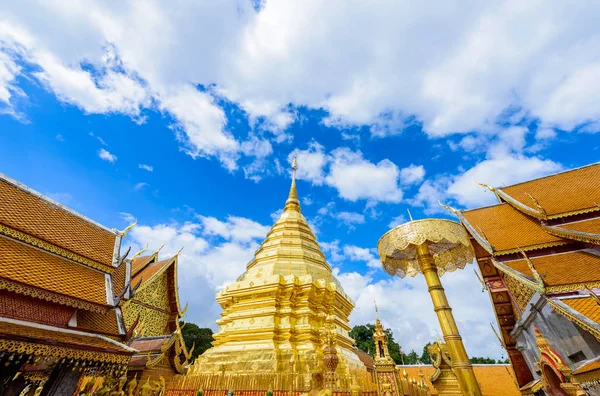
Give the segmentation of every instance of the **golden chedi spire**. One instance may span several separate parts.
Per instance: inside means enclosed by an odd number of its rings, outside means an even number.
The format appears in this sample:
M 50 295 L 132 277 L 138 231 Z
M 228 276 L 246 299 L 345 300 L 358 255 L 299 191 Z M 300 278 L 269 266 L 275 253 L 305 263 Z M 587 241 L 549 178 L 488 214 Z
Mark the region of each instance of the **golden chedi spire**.
M 217 322 L 221 328 L 214 336 L 213 347 L 206 351 L 194 364 L 188 372 L 192 375 L 204 375 L 218 372 L 225 367 L 227 372 L 253 375 L 263 373 L 309 373 L 318 364 L 323 346 L 320 329 L 329 328 L 335 333 L 337 354 L 340 359 L 338 370 L 366 368 L 352 349 L 353 341 L 349 336 L 349 317 L 354 305 L 333 275 L 315 236 L 301 212 L 296 185 L 297 162 L 295 158 L 292 164 L 292 176 L 291 187 L 282 213 L 271 229 L 241 276 L 217 294 L 216 299 L 223 310 L 222 317 Z
M 341 290 L 341 285 L 333 277 L 331 267 L 327 264 L 325 256 L 321 250 L 315 236 L 302 213 L 296 187 L 296 179 L 297 161 L 295 156 L 292 165 L 292 178 L 291 187 L 282 213 L 267 235 L 254 257 L 247 266 L 247 271 L 243 278 L 254 277 L 259 270 L 263 273 L 283 275 L 293 274 L 299 277 L 309 275 L 316 279 L 323 279 L 329 282 L 334 281 Z

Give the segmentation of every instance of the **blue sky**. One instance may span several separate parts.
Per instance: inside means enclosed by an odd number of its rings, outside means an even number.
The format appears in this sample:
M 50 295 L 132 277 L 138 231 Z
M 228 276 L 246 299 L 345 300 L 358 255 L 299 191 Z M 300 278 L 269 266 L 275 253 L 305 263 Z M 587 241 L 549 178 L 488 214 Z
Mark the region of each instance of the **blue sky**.
M 439 333 L 422 278 L 393 279 L 379 269 L 375 248 L 378 238 L 393 225 L 406 220 L 408 208 L 415 218 L 447 215 L 437 204 L 438 199 L 461 209 L 494 203 L 494 197 L 476 184 L 476 180 L 499 186 L 598 161 L 600 55 L 596 54 L 600 33 L 589 9 L 598 4 L 581 2 L 563 9 L 554 4 L 507 2 L 441 4 L 433 10 L 382 1 L 365 6 L 312 2 L 248 2 L 244 0 L 182 4 L 124 2 L 119 6 L 90 1 L 38 4 L 34 1 L 5 4 L 0 16 L 0 171 L 108 226 L 123 229 L 134 217 L 140 221 L 126 242 L 139 248 L 148 242 L 152 250 L 165 243 L 164 254 L 174 254 L 181 246 L 180 293 L 183 301 L 190 301 L 189 320 L 212 327 L 220 311 L 214 300 L 214 292 L 241 273 L 284 204 L 289 187 L 291 157 L 299 155 L 298 186 L 302 208 L 344 286 L 356 303 L 353 324 L 374 320 L 372 299 L 377 299 L 384 320 L 405 349 L 419 349 Z M 488 299 L 470 269 L 443 277 L 470 354 L 498 357 L 504 355 L 488 325 L 493 318 Z

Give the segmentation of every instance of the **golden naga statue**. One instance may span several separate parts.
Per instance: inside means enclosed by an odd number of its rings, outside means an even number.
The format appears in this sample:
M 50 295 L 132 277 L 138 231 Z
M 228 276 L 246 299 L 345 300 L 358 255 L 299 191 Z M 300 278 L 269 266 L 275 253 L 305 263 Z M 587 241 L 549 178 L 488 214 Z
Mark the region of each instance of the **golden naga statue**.
M 93 380 L 89 379 L 85 384 L 83 387 L 83 388 L 79 394 L 79 396 L 91 396 L 92 394 L 92 390 L 94 386 L 95 382 Z
M 45 381 L 42 380 L 39 384 L 34 393 L 34 396 L 39 396 L 41 393 L 45 385 Z
M 142 386 L 139 393 L 139 396 L 153 396 L 154 394 L 154 390 L 152 387 L 152 386 L 149 381 L 149 376 L 146 381 Z
M 125 393 L 124 388 L 127 381 L 126 373 L 122 375 L 119 379 L 116 389 L 110 392 L 110 396 L 125 396 Z
M 134 396 L 134 393 L 137 386 L 137 373 L 131 381 L 130 380 L 126 387 L 126 392 L 127 396 Z
M 324 388 L 324 377 L 322 371 L 316 371 L 312 373 L 312 377 L 311 390 L 307 393 L 302 394 L 301 396 L 332 396 L 332 390 Z

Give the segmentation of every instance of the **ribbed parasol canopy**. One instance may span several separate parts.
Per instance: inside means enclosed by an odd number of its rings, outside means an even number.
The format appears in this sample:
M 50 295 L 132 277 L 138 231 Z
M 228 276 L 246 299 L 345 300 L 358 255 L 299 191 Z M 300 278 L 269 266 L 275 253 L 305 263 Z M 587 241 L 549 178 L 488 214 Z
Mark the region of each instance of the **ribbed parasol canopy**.
M 419 273 L 420 269 L 417 260 L 417 246 L 426 243 L 437 267 L 440 276 L 447 272 L 452 272 L 458 269 L 463 269 L 467 263 L 473 262 L 474 252 L 467 233 L 461 224 L 453 221 L 442 219 L 424 219 L 409 222 L 398 226 L 389 231 L 381 237 L 378 243 L 378 250 L 384 270 L 392 275 L 397 275 L 402 278 L 406 276 L 413 277 Z

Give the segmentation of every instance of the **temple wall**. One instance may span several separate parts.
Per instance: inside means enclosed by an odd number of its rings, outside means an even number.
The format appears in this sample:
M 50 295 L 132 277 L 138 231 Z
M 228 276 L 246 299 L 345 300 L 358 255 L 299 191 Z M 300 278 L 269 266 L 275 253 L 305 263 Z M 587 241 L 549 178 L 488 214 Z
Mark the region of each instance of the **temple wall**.
M 539 379 L 540 375 L 536 371 L 536 362 L 540 356 L 540 352 L 537 347 L 534 326 L 538 328 L 541 334 L 550 342 L 552 347 L 565 361 L 573 371 L 588 361 L 600 357 L 600 343 L 590 334 L 583 330 L 561 315 L 554 312 L 550 305 L 546 304 L 544 298 L 536 294 L 519 320 L 513 332 L 517 340 L 517 348 L 521 350 L 534 377 Z

